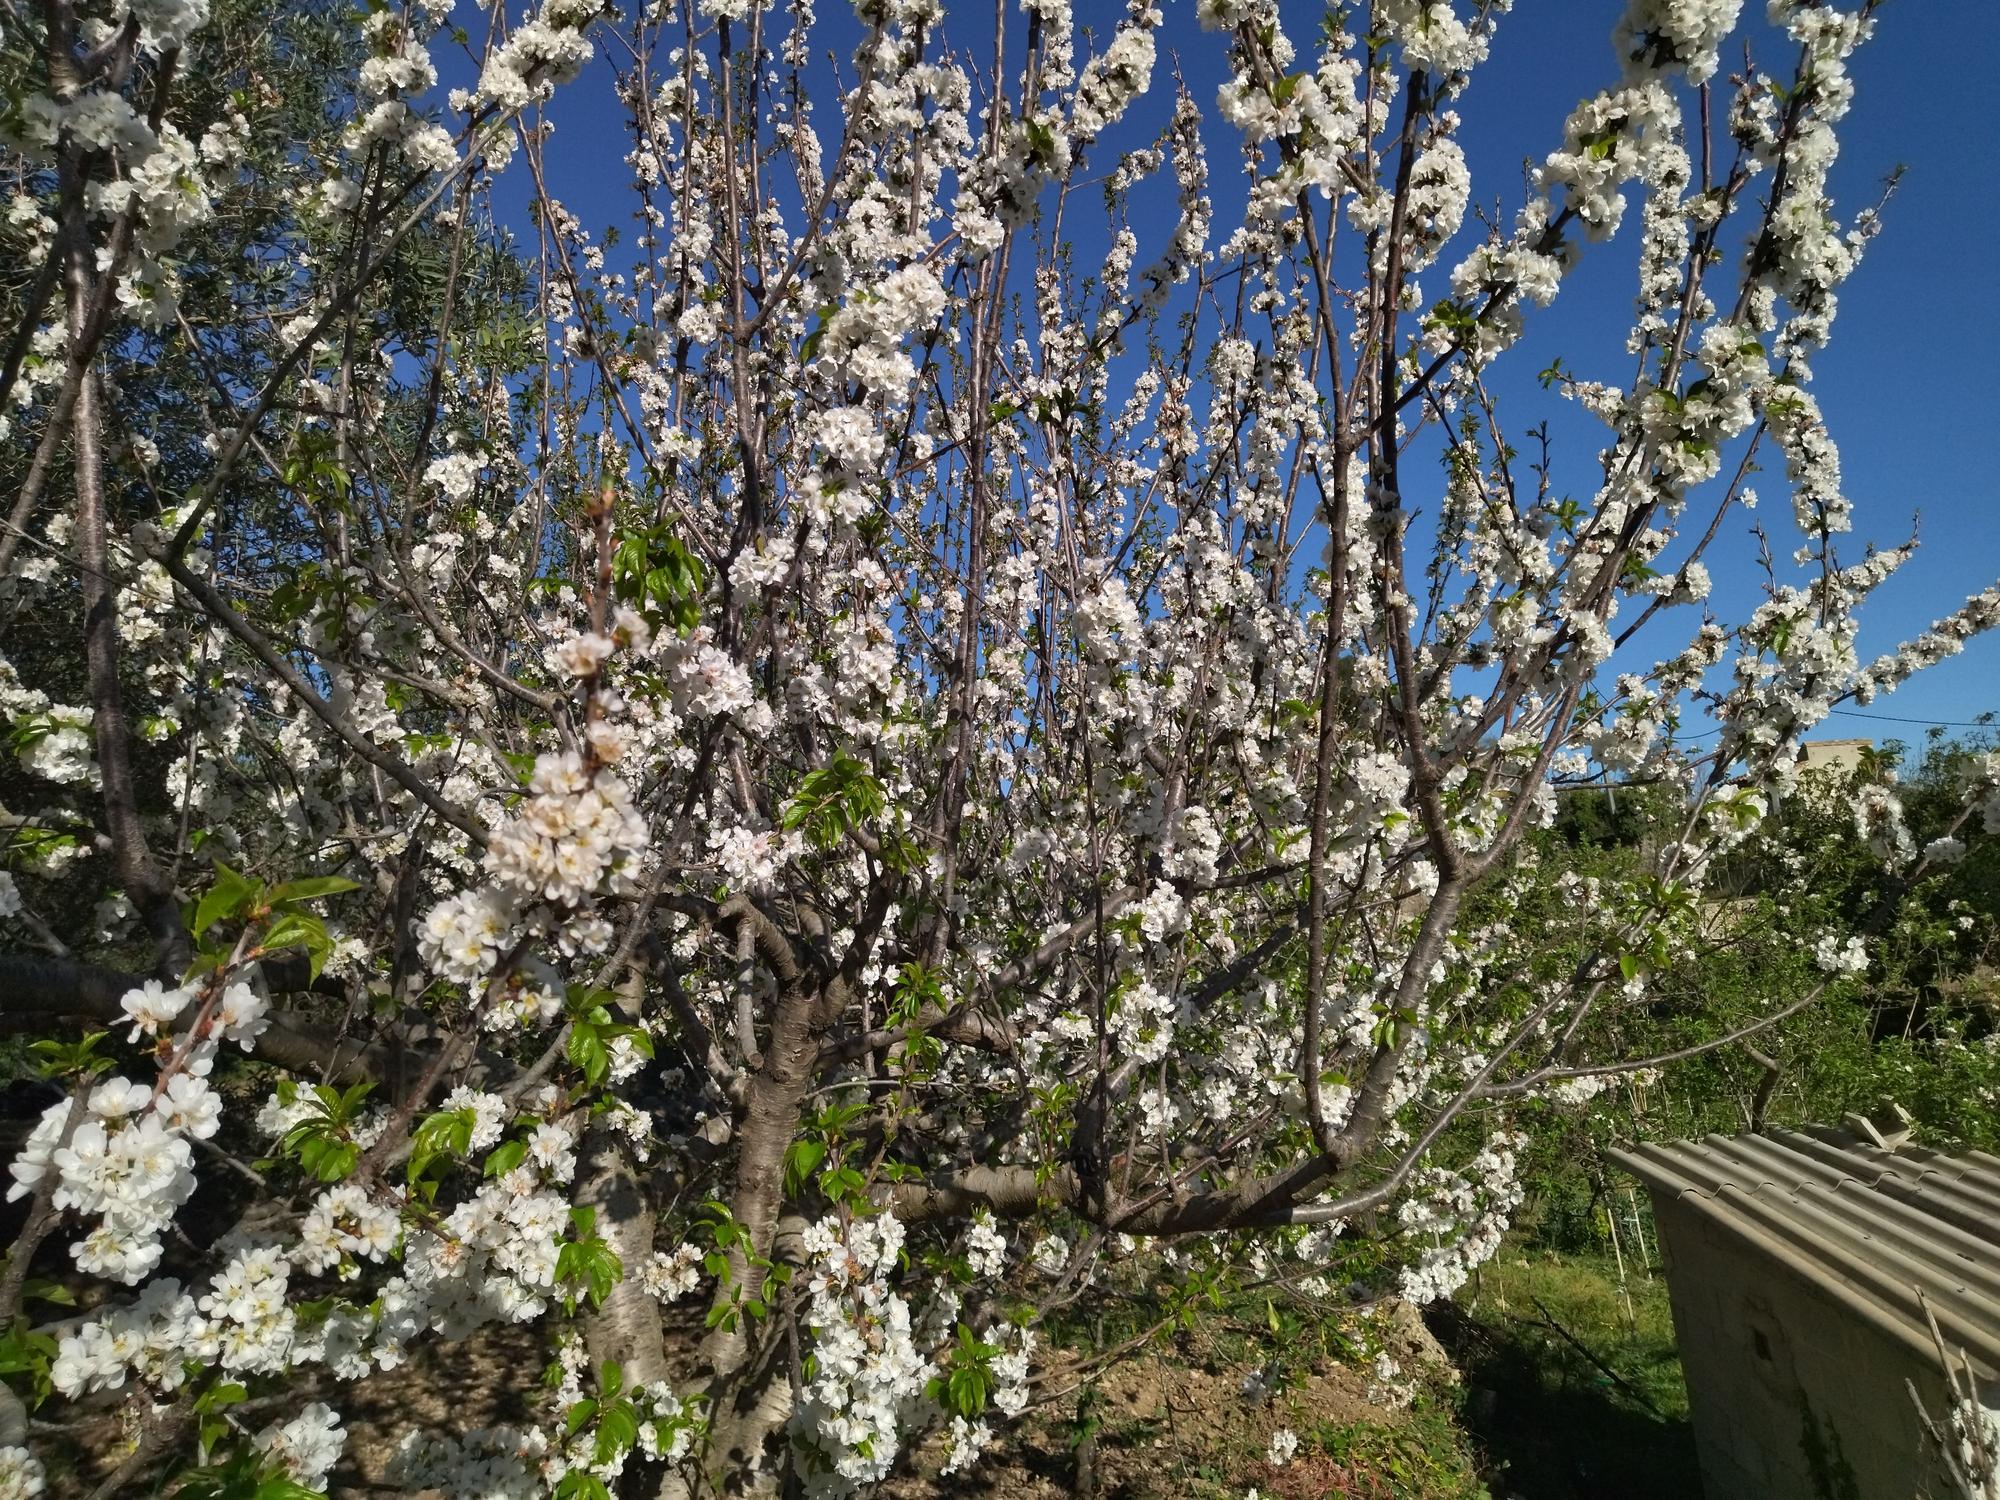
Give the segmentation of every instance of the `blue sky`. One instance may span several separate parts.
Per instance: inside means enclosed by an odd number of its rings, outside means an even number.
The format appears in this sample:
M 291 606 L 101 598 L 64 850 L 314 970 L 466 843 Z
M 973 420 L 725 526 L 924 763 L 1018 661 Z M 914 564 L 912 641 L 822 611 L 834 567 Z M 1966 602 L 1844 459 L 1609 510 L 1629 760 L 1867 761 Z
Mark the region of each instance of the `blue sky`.
M 1844 288 L 1832 346 L 1816 358 L 1814 389 L 1840 448 L 1857 526 L 1846 555 L 1859 557 L 1862 541 L 1899 544 L 1920 515 L 1921 551 L 1864 612 L 1863 659 L 1906 639 L 2000 576 L 2000 497 L 1989 452 L 2000 415 L 2000 376 L 1986 351 L 2000 345 L 2000 307 L 1986 265 L 2000 234 L 2000 135 L 1982 115 L 1976 91 L 2000 70 L 2000 31 L 1991 0 L 1889 0 L 1874 39 L 1853 61 L 1857 93 L 1832 185 L 1842 220 L 1879 195 L 1881 180 L 1900 164 L 1906 172 L 1862 267 Z M 1623 0 L 1521 0 L 1499 28 L 1491 60 L 1458 105 L 1477 203 L 1497 207 L 1505 223 L 1522 197 L 1521 164 L 1551 150 L 1576 100 L 1617 76 L 1609 37 Z M 1575 434 L 1562 459 L 1587 499 L 1589 464 L 1601 434 L 1531 379 L 1557 355 L 1580 376 L 1624 383 L 1631 367 L 1622 339 L 1631 317 L 1638 217 L 1636 201 L 1617 240 L 1590 248 L 1553 309 L 1534 314 L 1498 391 L 1517 432 L 1547 415 L 1559 437 Z M 548 112 L 558 128 L 547 149 L 552 187 L 594 232 L 630 225 L 623 120 L 601 63 L 560 93 Z M 1926 721 L 1965 721 L 2000 706 L 2000 637 L 1984 638 L 1859 715 L 1833 717 L 1821 735 L 1920 739 Z M 1222 39 L 1197 28 L 1187 0 L 1163 0 L 1162 70 L 1177 65 L 1206 112 L 1224 75 Z M 1727 624 L 1741 619 L 1759 598 L 1749 517 L 1734 513 L 1707 558 L 1716 576 L 1714 607 Z M 1243 196 L 1222 124 L 1209 132 L 1216 243 L 1227 235 Z M 1757 512 L 1782 560 L 1795 545 L 1782 470 L 1768 466 L 1755 482 L 1764 500 Z M 1748 33 L 1760 67 L 1788 74 L 1792 55 L 1762 24 L 1762 0 L 1747 0 Z M 1151 135 L 1172 105 L 1159 73 L 1153 95 L 1135 111 L 1128 144 Z M 503 213 L 521 211 L 533 185 L 518 163 L 503 178 L 497 197 Z M 1315 33 L 1320 6 L 1285 1 L 1287 28 L 1303 47 Z M 1078 21 L 1109 30 L 1125 8 L 1108 0 L 1077 0 Z M 845 51 L 850 20 L 836 0 L 825 0 L 825 47 Z M 1477 230 L 1470 224 L 1425 279 L 1431 297 Z M 990 8 L 962 8 L 975 34 L 990 28 Z M 1724 54 L 1724 74 L 1740 65 L 1740 46 Z M 823 125 L 834 113 L 830 87 L 820 102 Z M 1411 503 L 1424 505 L 1421 477 L 1413 477 Z M 1142 226 L 1141 263 L 1154 253 Z
M 1882 178 L 1900 164 L 1907 169 L 1863 264 L 1842 290 L 1833 342 L 1816 360 L 1813 388 L 1841 450 L 1846 489 L 1856 506 L 1855 542 L 1900 543 L 1920 512 L 1920 552 L 1863 612 L 1864 659 L 1907 638 L 2000 575 L 2000 486 L 1991 454 L 1991 432 L 2000 417 L 2000 370 L 1979 352 L 2000 336 L 2000 302 L 1992 295 L 1988 250 L 2000 237 L 2000 135 L 1982 118 L 1975 90 L 2000 67 L 2000 29 L 1991 0 L 1893 0 L 1883 8 L 1876 35 L 1851 64 L 1858 90 L 1832 183 L 1842 218 L 1877 196 Z M 1608 35 L 1623 7 L 1614 0 L 1522 0 L 1498 32 L 1491 63 L 1461 107 L 1476 197 L 1510 189 L 1520 157 L 1546 151 L 1565 111 L 1613 66 Z M 1614 333 L 1628 319 L 1635 258 L 1636 203 L 1618 240 L 1596 252 L 1554 307 L 1531 323 L 1520 362 L 1532 373 L 1541 352 L 1600 362 L 1602 379 L 1627 368 Z M 2000 637 L 1988 636 L 1874 705 L 1870 714 L 1961 721 L 2000 707 Z M 1757 597 L 1746 518 L 1737 515 L 1713 550 L 1717 609 L 1734 619 Z M 1792 547 L 1782 472 L 1766 469 L 1758 512 L 1780 552 Z M 1824 735 L 1917 739 L 1924 726 L 1844 715 L 1828 720 Z M 1775 72 L 1788 59 L 1755 32 L 1759 64 Z M 1761 19 L 1761 0 L 1749 0 L 1745 14 Z M 1725 53 L 1726 72 L 1741 59 Z

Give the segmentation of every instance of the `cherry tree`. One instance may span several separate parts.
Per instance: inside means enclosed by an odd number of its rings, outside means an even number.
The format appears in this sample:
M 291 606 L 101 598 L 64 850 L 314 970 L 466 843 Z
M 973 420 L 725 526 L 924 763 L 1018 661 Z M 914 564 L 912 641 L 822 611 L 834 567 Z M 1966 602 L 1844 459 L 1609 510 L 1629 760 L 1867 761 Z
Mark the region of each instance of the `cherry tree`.
M 1195 16 L 1044 0 L 948 15 L 939 0 L 673 2 L 550 1 L 534 14 L 377 0 L 325 45 L 355 66 L 312 142 L 273 135 L 275 54 L 212 0 L 53 0 L 5 26 L 10 247 L 0 385 L 14 499 L 0 549 L 8 739 L 0 997 L 44 1109 L 11 1168 L 20 1227 L 0 1283 L 0 1494 L 33 1494 L 114 1416 L 119 1456 L 85 1483 L 264 1497 L 323 1489 L 342 1460 L 346 1392 L 510 1327 L 549 1361 L 526 1424 L 403 1434 L 388 1479 L 454 1496 L 860 1492 L 935 1431 L 958 1470 L 1035 1397 L 1040 1314 L 1106 1277 L 1208 1284 L 1245 1260 L 1321 1285 L 1347 1243 L 1376 1246 L 1374 1294 L 1448 1296 L 1494 1248 L 1518 1200 L 1513 1109 L 1754 1038 L 1819 992 L 1690 1049 L 1635 1046 L 1655 977 L 1719 941 L 1704 882 L 1788 790 L 1801 737 L 2000 621 L 1998 588 L 1876 662 L 1857 656 L 1857 609 L 1912 549 L 1862 547 L 1810 377 L 1879 216 L 1832 201 L 1827 179 L 1875 6 L 1770 0 L 1772 66 L 1723 75 L 1741 0 L 1634 0 L 1505 220 L 1477 218 L 1456 105 L 1480 81 L 1505 0 L 1374 0 L 1297 35 L 1272 0 L 1198 0 Z M 1543 373 L 1547 402 L 1594 453 L 1499 411 L 1495 373 L 1580 262 L 1637 248 L 1635 318 Z M 1685 812 L 1630 881 L 1579 881 L 1523 853 L 1563 786 L 1615 778 L 1667 785 Z M 548 136 L 569 98 L 612 89 L 630 201 L 567 197 Z M 1853 815 L 1904 879 L 2000 824 L 2000 765 L 1980 763 L 1955 837 L 1911 848 L 1892 789 L 1874 788 Z M 1704 559 L 1740 535 L 1758 467 L 1784 475 L 1761 600 L 1725 619 Z M 1829 984 L 1866 966 L 1875 912 L 1801 934 Z M 1556 886 L 1580 963 L 1507 918 Z M 1228 80 L 1211 100 L 1171 76 L 1172 48 L 1226 48 Z

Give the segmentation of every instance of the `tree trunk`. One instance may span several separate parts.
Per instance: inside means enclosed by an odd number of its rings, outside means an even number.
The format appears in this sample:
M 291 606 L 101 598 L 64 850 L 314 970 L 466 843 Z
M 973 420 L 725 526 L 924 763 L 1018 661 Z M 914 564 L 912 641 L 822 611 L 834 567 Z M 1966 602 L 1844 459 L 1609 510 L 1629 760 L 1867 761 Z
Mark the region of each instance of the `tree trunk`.
M 596 1211 L 596 1231 L 619 1258 L 624 1271 L 601 1306 L 585 1322 L 585 1338 L 594 1369 L 608 1359 L 618 1361 L 628 1387 L 669 1379 L 659 1307 L 645 1288 L 641 1274 L 654 1249 L 656 1209 L 612 1130 L 598 1123 L 586 1133 L 576 1203 Z

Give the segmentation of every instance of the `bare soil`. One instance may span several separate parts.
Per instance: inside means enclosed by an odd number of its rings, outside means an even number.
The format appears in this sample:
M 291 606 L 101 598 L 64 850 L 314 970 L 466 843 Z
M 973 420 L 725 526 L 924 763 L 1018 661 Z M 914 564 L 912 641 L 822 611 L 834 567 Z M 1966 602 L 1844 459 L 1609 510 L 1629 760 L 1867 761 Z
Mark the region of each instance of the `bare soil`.
M 1050 1394 L 1015 1423 L 997 1428 L 994 1444 L 969 1472 L 943 1476 L 944 1444 L 937 1434 L 924 1441 L 880 1493 L 888 1500 L 957 1500 L 977 1496 L 1064 1500 L 1082 1493 L 1104 1500 L 1166 1500 L 1226 1488 L 1237 1496 L 1253 1484 L 1275 1500 L 1354 1493 L 1329 1461 L 1305 1453 L 1281 1470 L 1264 1462 L 1271 1435 L 1278 1428 L 1395 1424 L 1397 1414 L 1368 1400 L 1366 1372 L 1335 1365 L 1316 1371 L 1274 1396 L 1245 1392 L 1255 1365 L 1221 1366 L 1146 1353 L 1089 1376 L 1067 1378 L 1076 1356 L 1054 1350 L 1038 1370 Z M 397 1494 L 387 1475 L 394 1450 L 413 1427 L 446 1434 L 534 1419 L 543 1356 L 532 1336 L 514 1328 L 491 1328 L 458 1345 L 425 1344 L 404 1367 L 374 1375 L 342 1393 L 349 1437 L 338 1497 Z M 1083 1491 L 1078 1488 L 1079 1449 L 1088 1472 Z
M 1174 1500 L 1197 1493 L 1242 1492 L 1253 1484 L 1278 1499 L 1346 1493 L 1333 1485 L 1289 1483 L 1307 1479 L 1305 1458 L 1277 1470 L 1265 1461 L 1272 1433 L 1281 1428 L 1395 1424 L 1398 1415 L 1368 1400 L 1365 1374 L 1342 1366 L 1326 1366 L 1272 1397 L 1245 1390 L 1256 1365 L 1213 1367 L 1147 1354 L 1075 1383 L 1062 1379 L 1062 1362 L 1046 1368 L 1055 1394 L 996 1436 L 994 1444 L 968 1474 L 940 1475 L 944 1445 L 935 1435 L 912 1454 L 908 1472 L 883 1487 L 888 1500 L 957 1500 L 978 1495 L 1044 1500 L 1083 1495 L 1102 1500 Z

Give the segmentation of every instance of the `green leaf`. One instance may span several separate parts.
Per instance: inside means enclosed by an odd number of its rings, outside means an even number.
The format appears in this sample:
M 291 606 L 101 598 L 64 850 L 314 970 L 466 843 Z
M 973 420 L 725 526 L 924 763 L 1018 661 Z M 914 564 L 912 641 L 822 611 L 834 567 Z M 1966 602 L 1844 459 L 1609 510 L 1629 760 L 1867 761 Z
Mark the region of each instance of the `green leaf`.
M 353 1142 L 335 1139 L 320 1134 L 301 1144 L 298 1154 L 302 1166 L 320 1180 L 326 1182 L 337 1182 L 350 1175 L 358 1161 L 359 1149 Z
M 798 1195 L 827 1154 L 827 1147 L 823 1142 L 812 1140 L 802 1140 L 794 1142 L 787 1152 L 785 1166 L 786 1193 L 791 1196 Z
M 424 1120 L 413 1134 L 412 1150 L 407 1169 L 408 1179 L 414 1183 L 439 1159 L 462 1157 L 469 1148 L 470 1137 L 475 1123 L 475 1111 L 467 1108 L 433 1114 Z
M 191 928 L 192 934 L 198 938 L 218 921 L 235 917 L 247 908 L 262 888 L 260 883 L 217 861 L 217 880 L 198 902 Z
M 841 753 L 829 764 L 802 777 L 796 796 L 785 806 L 779 822 L 785 831 L 804 831 L 810 843 L 821 850 L 831 850 L 851 831 L 881 813 L 886 803 L 884 790 L 863 762 Z
M 305 878 L 280 885 L 271 891 L 268 899 L 273 904 L 288 901 L 311 900 L 360 889 L 359 882 L 339 876 L 318 876 Z
M 483 1166 L 483 1176 L 488 1177 L 502 1176 L 516 1167 L 525 1159 L 527 1152 L 526 1143 L 520 1140 L 503 1141 L 488 1155 Z
M 462 1154 L 468 1149 L 470 1137 L 475 1123 L 474 1111 L 468 1108 L 432 1114 L 422 1122 L 415 1133 L 415 1143 L 420 1148 L 440 1153 Z
M 594 1085 L 602 1079 L 608 1069 L 609 1054 L 598 1027 L 584 1020 L 578 1020 L 573 1025 L 566 1049 L 567 1057 L 585 1076 Z
M 588 1264 L 587 1274 L 589 1298 L 593 1306 L 601 1306 L 622 1276 L 623 1264 L 621 1258 L 598 1242 L 594 1242 Z
M 622 1401 L 605 1409 L 599 1426 L 595 1450 L 596 1462 L 607 1463 L 618 1455 L 631 1449 L 637 1438 L 639 1425 L 635 1408 L 631 1403 Z
M 276 919 L 262 936 L 261 945 L 267 952 L 296 947 L 304 949 L 309 955 L 311 976 L 317 979 L 331 950 L 332 942 L 324 924 L 318 916 L 305 911 L 287 910 Z
M 222 1383 L 212 1387 L 195 1401 L 195 1410 L 200 1413 L 207 1414 L 228 1406 L 240 1403 L 247 1399 L 247 1389 L 241 1383 Z

